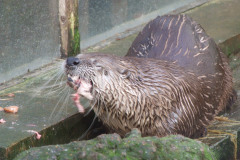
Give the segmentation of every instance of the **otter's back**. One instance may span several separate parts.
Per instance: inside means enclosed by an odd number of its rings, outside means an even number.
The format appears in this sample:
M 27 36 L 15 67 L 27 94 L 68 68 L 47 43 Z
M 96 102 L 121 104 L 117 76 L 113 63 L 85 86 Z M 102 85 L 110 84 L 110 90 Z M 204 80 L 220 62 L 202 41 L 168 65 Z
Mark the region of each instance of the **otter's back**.
M 149 22 L 145 27 L 139 34 L 133 43 L 128 52 L 126 56 L 135 56 L 139 57 L 160 59 L 170 61 L 175 63 L 181 66 L 186 69 L 190 69 L 199 75 L 214 74 L 218 71 L 222 69 L 219 65 L 222 63 L 218 49 L 215 43 L 205 32 L 201 27 L 201 26 L 194 21 L 189 17 L 185 15 L 168 15 L 159 17 Z
M 231 75 L 230 70 L 227 65 L 223 60 L 221 56 L 220 51 L 213 39 L 208 36 L 199 24 L 198 24 L 189 17 L 185 15 L 167 15 L 165 16 L 160 16 L 149 22 L 139 34 L 130 47 L 126 56 L 131 56 L 136 57 L 160 59 L 162 60 L 169 61 L 169 63 L 174 63 L 182 67 L 186 70 L 192 71 L 203 85 L 204 88 L 208 90 L 209 96 L 210 107 L 217 106 L 221 106 L 216 110 L 220 110 L 224 107 L 232 89 Z

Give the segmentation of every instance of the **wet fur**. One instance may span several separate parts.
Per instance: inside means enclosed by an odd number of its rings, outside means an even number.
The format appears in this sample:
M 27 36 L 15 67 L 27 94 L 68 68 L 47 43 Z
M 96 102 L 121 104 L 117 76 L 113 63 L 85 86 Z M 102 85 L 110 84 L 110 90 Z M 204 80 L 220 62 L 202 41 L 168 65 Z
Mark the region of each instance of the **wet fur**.
M 80 59 L 80 64 L 74 70 L 67 70 L 67 72 L 85 79 L 92 82 L 93 86 L 92 90 L 92 94 L 94 98 L 91 102 L 94 110 L 97 115 L 109 129 L 123 136 L 133 128 L 139 128 L 144 136 L 163 136 L 171 134 L 181 134 L 188 137 L 198 137 L 202 135 L 206 127 L 216 114 L 225 109 L 228 102 L 233 97 L 232 78 L 231 72 L 227 62 L 227 58 L 222 54 L 213 40 L 207 36 L 203 29 L 195 22 L 188 17 L 183 15 L 158 17 L 149 23 L 137 37 L 130 48 L 126 57 L 120 57 L 99 53 L 81 54 L 76 57 Z

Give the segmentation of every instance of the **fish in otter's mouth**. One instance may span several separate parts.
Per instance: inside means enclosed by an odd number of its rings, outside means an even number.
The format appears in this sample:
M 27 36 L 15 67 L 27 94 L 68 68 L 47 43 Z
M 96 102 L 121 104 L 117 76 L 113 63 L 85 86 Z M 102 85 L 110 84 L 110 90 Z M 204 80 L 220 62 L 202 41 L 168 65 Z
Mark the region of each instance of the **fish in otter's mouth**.
M 86 80 L 86 79 L 79 76 L 74 73 L 76 69 L 76 67 L 79 63 L 79 59 L 74 57 L 70 57 L 66 62 L 65 67 L 66 67 L 67 79 L 67 84 L 71 87 L 77 92 L 71 96 L 73 96 L 73 98 L 74 102 L 77 107 L 79 112 L 84 113 L 84 108 L 81 104 L 79 99 L 80 99 L 81 95 L 82 96 L 90 100 L 94 99 L 93 98 L 92 93 L 92 85 L 93 87 L 91 80 Z

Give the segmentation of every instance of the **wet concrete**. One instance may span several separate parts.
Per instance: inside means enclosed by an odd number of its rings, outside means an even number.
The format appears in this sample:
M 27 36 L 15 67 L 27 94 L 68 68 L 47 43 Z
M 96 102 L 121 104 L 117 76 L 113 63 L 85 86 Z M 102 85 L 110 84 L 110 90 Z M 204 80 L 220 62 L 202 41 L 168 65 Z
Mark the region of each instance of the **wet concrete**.
M 207 3 L 206 3 L 200 7 L 198 7 L 189 11 L 184 12 L 190 16 L 200 24 L 211 37 L 213 37 L 216 42 L 216 43 L 220 43 L 238 34 L 239 34 L 240 28 L 240 11 L 239 13 L 240 5 L 239 0 L 213 0 Z

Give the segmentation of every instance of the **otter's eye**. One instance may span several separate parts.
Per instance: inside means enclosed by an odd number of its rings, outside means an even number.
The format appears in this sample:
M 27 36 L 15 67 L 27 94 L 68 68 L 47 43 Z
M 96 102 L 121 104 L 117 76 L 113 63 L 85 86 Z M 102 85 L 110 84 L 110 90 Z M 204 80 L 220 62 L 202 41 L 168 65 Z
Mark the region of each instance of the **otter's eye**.
M 98 64 L 98 62 L 95 58 L 92 62 L 92 64 L 97 66 Z
M 131 74 L 129 70 L 128 69 L 124 69 L 120 70 L 120 68 L 118 71 L 121 75 L 122 78 L 126 78 L 126 79 L 130 78 Z

